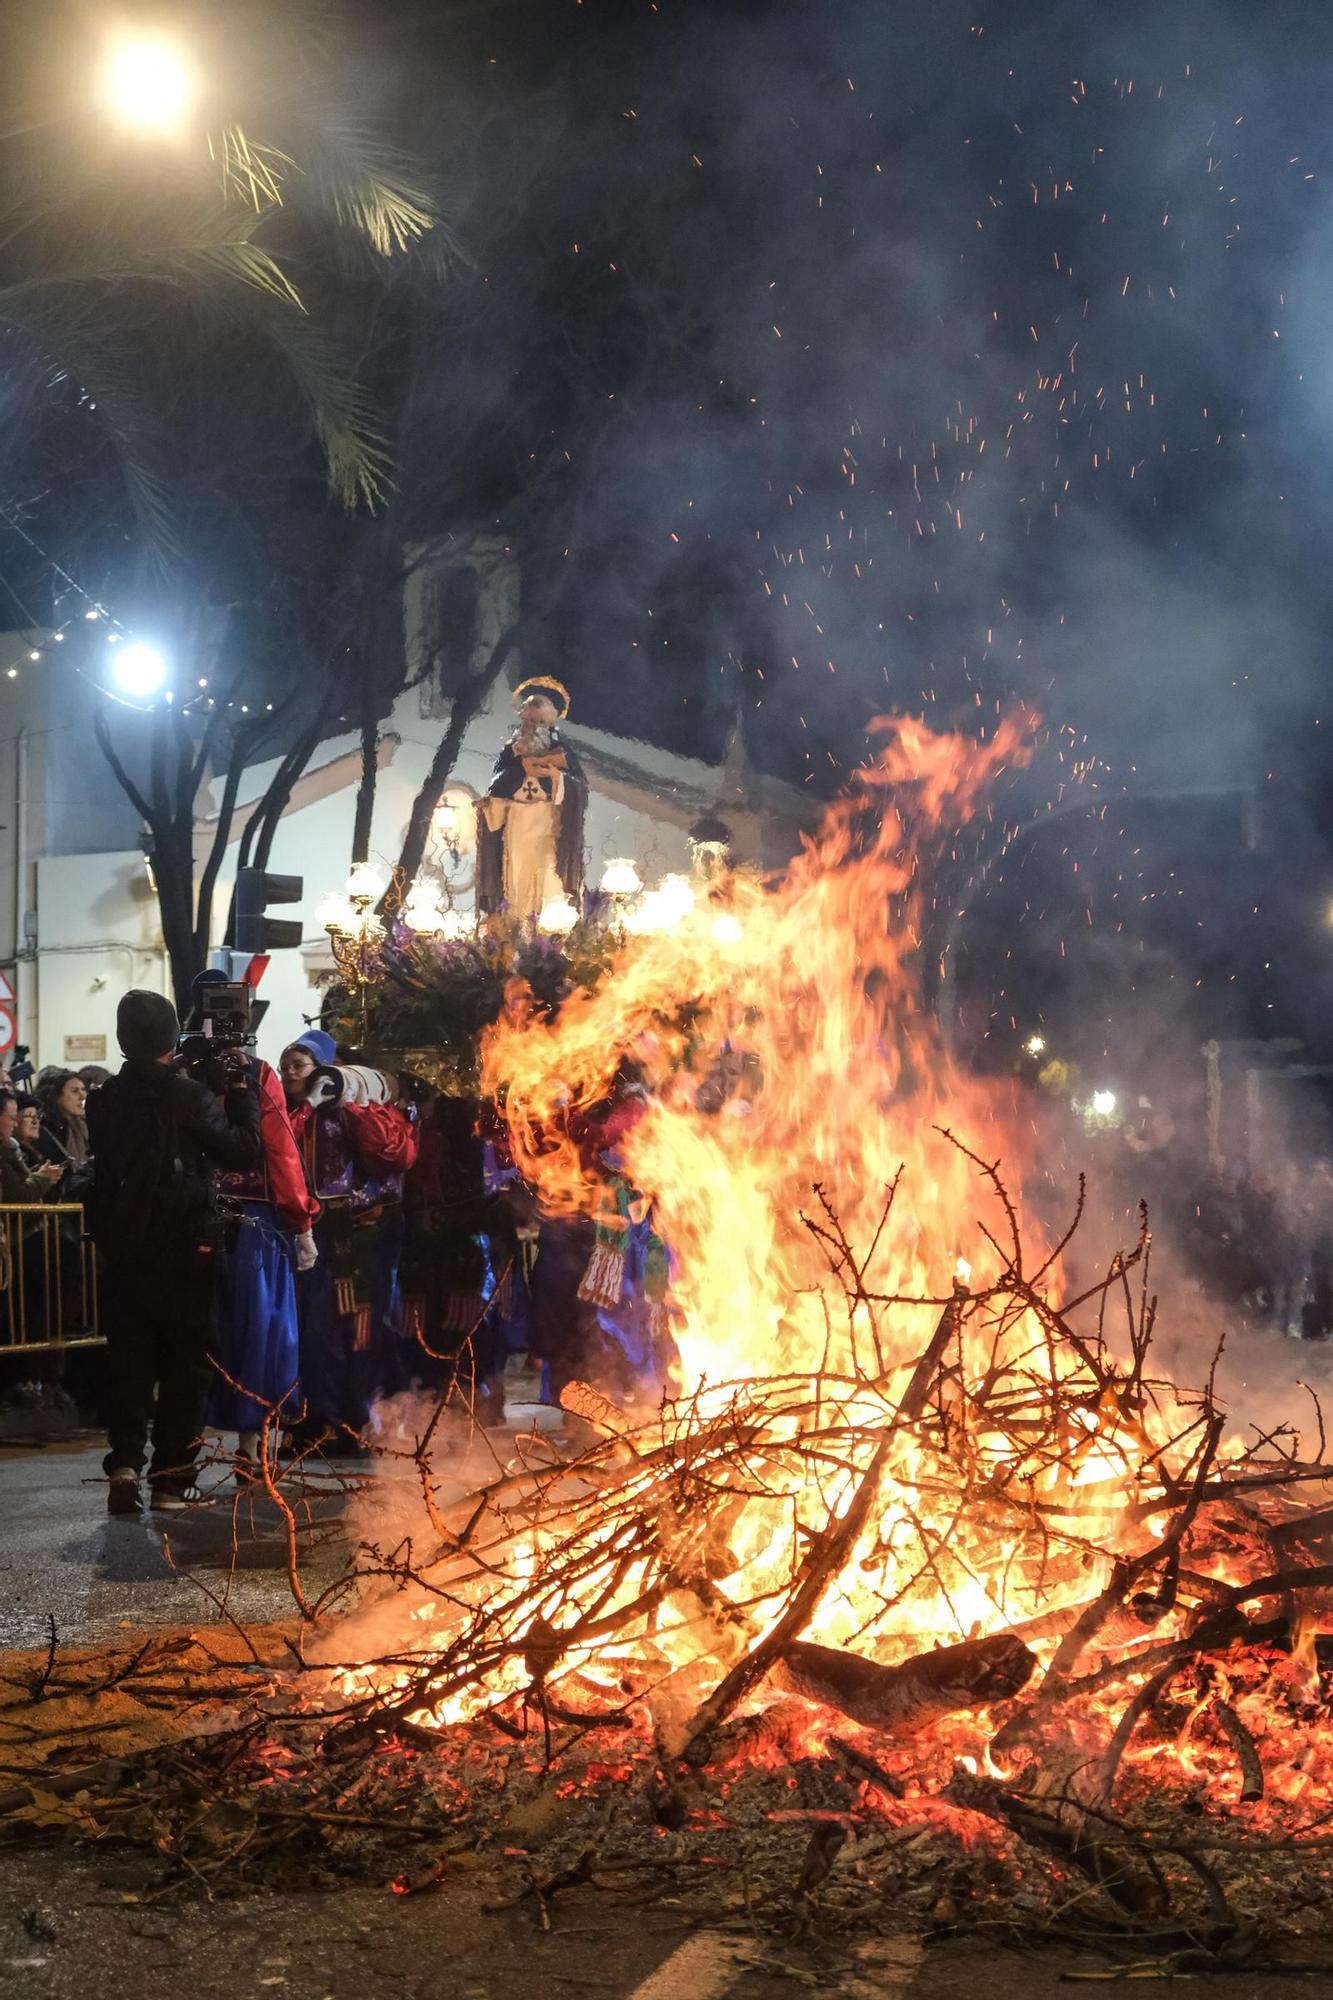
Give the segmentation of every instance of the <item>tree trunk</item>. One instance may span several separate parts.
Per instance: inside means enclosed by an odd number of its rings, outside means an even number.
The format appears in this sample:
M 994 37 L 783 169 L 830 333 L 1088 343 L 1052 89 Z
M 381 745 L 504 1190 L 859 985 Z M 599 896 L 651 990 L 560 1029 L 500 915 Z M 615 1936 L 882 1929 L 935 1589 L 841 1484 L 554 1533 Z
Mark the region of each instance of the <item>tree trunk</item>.
M 250 736 L 239 731 L 233 740 L 212 843 L 199 883 L 195 919 L 195 954 L 200 967 L 206 962 L 209 950 L 213 901 L 217 881 L 228 844 L 240 787 L 250 752 Z
M 523 622 L 516 619 L 496 644 L 481 672 L 468 678 L 454 695 L 448 723 L 421 787 L 413 803 L 394 881 L 380 903 L 380 910 L 392 909 L 410 888 L 422 864 L 431 820 L 450 776 L 468 728 L 518 642 Z
M 375 802 L 378 770 L 378 705 L 374 683 L 368 674 L 363 674 L 360 707 L 360 744 L 361 768 L 355 806 L 350 860 L 353 867 L 368 860 Z
M 176 1008 L 183 1021 L 190 1007 L 192 983 L 196 973 L 203 967 L 196 950 L 193 901 L 193 859 L 192 824 L 187 822 L 183 828 L 174 821 L 154 827 L 160 915 Z

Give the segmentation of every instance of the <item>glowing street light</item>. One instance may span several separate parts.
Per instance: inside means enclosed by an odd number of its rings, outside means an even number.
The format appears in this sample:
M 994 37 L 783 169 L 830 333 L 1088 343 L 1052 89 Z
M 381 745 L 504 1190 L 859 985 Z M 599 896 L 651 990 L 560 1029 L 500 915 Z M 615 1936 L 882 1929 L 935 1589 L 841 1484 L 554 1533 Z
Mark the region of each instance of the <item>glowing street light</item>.
M 137 131 L 158 134 L 179 129 L 198 92 L 194 72 L 179 51 L 168 42 L 155 39 L 133 39 L 122 44 L 112 56 L 104 77 L 103 99 L 120 124 Z
M 158 648 L 144 642 L 135 641 L 118 649 L 111 672 L 112 682 L 121 693 L 136 699 L 145 699 L 159 692 L 167 680 L 167 663 Z

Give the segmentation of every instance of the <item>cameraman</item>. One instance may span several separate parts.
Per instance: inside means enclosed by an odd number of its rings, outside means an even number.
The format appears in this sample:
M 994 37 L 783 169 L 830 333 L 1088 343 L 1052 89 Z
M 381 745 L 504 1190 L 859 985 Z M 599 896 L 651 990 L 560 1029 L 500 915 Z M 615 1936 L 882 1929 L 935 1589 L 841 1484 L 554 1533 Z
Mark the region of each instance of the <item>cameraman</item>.
M 173 1065 L 180 1024 L 171 1003 L 160 994 L 134 989 L 120 999 L 116 1035 L 126 1063 L 89 1101 L 90 1134 L 95 1161 L 90 1226 L 104 1262 L 102 1297 L 110 1365 L 107 1471 L 109 1513 L 134 1514 L 140 1510 L 139 1480 L 151 1426 L 154 1447 L 150 1479 L 154 1509 L 180 1509 L 194 1496 L 192 1477 L 209 1385 L 207 1357 L 215 1334 L 221 1229 L 213 1183 L 214 1169 L 246 1169 L 260 1157 L 259 1106 L 243 1059 L 233 1067 L 223 1063 L 215 1080 L 222 1096 Z

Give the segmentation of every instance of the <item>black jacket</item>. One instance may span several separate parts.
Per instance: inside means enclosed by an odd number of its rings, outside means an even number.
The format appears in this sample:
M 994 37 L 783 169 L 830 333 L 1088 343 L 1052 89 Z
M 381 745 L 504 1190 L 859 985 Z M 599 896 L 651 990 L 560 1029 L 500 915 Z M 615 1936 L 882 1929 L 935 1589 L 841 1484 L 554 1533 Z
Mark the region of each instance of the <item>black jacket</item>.
M 205 1085 L 168 1065 L 132 1058 L 89 1101 L 90 1142 L 94 1158 L 91 1228 L 98 1246 L 108 1258 L 177 1257 L 218 1239 L 219 1229 L 212 1175 L 214 1169 L 245 1170 L 261 1158 L 259 1100 L 249 1089 L 230 1090 L 221 1102 Z

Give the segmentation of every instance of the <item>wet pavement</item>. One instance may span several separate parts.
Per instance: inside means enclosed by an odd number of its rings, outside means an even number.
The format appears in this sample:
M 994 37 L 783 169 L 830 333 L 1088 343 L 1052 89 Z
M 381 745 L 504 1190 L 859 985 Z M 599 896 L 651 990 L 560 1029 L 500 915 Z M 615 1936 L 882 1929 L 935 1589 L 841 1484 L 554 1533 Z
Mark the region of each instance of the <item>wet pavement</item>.
M 203 1475 L 216 1504 L 173 1515 L 108 1516 L 100 1440 L 32 1446 L 0 1445 L 0 1648 L 23 1649 L 45 1644 L 53 1617 L 62 1645 L 98 1644 L 131 1629 L 153 1629 L 218 1618 L 208 1590 L 242 1623 L 263 1623 L 292 1614 L 285 1539 L 276 1511 L 262 1499 L 233 1510 L 231 1477 L 221 1468 Z M 342 1560 L 337 1525 L 346 1508 L 346 1495 L 333 1481 L 309 1498 L 311 1520 L 331 1530 L 327 1544 L 312 1555 L 317 1574 L 336 1574 Z M 234 1535 L 234 1516 L 244 1517 Z
M 41 1445 L 0 1442 L 0 1649 L 28 1649 L 46 1644 L 54 1617 L 60 1644 L 100 1644 L 131 1629 L 160 1629 L 229 1615 L 244 1624 L 263 1624 L 293 1615 L 285 1523 L 275 1505 L 253 1489 L 238 1503 L 226 1442 L 211 1434 L 198 1482 L 209 1504 L 177 1513 L 108 1517 L 101 1436 Z M 389 1455 L 363 1464 L 341 1460 L 336 1469 L 311 1459 L 299 1480 L 283 1482 L 300 1520 L 302 1585 L 314 1594 L 342 1574 L 346 1558 L 378 1507 L 404 1488 L 410 1527 L 419 1508 L 410 1460 Z M 506 1427 L 448 1442 L 442 1429 L 435 1463 L 441 1500 L 459 1497 L 495 1475 L 512 1453 L 515 1432 L 559 1425 L 559 1413 L 510 1396 Z M 382 1406 L 382 1442 L 411 1452 L 421 1405 Z M 527 1377 L 514 1377 L 520 1394 L 530 1387 Z

